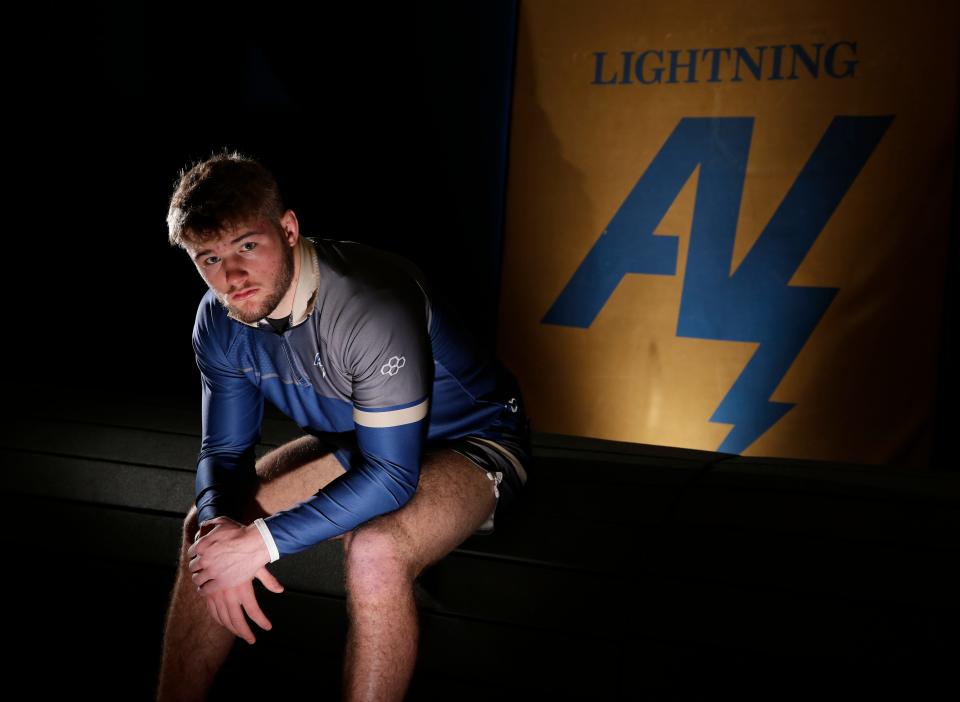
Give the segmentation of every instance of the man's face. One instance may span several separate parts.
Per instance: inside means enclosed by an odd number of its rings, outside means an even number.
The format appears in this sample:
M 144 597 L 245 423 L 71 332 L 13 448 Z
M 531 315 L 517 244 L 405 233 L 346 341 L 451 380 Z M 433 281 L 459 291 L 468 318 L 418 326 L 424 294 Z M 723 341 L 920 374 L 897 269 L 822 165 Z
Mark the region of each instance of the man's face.
M 185 248 L 206 283 L 224 305 L 238 318 L 249 323 L 253 323 L 272 313 L 288 293 L 294 272 L 294 255 L 292 246 L 297 242 L 297 232 L 284 229 L 281 233 L 279 225 L 261 218 L 222 232 L 216 240 L 205 243 L 186 243 Z

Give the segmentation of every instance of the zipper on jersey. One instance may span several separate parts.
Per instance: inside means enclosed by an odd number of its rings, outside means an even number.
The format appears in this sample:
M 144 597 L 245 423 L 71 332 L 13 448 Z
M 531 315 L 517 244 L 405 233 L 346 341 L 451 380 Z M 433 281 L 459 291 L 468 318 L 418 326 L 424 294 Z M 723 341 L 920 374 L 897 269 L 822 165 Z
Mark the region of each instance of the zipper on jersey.
M 310 385 L 305 380 L 304 374 L 299 371 L 294 361 L 294 360 L 285 335 L 280 335 L 281 345 L 285 354 L 297 385 Z

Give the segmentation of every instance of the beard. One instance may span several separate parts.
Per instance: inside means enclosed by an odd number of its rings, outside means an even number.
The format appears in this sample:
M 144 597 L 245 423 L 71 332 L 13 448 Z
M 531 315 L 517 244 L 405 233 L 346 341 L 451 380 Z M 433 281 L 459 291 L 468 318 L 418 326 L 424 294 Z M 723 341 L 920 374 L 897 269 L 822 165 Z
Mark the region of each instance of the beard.
M 255 307 L 242 310 L 226 302 L 225 295 L 217 294 L 222 304 L 236 317 L 244 322 L 252 324 L 264 318 L 277 307 L 287 292 L 293 279 L 294 269 L 294 255 L 292 247 L 283 246 L 284 255 L 272 289 L 268 295 L 262 299 L 261 303 Z

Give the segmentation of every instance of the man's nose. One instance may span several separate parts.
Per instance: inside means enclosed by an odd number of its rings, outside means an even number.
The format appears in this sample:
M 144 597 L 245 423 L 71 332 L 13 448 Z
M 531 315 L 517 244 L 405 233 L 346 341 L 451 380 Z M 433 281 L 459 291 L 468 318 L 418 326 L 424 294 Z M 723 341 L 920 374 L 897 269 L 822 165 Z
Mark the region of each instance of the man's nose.
M 239 257 L 229 256 L 224 259 L 224 273 L 226 277 L 226 281 L 231 284 L 240 282 L 248 275 L 243 260 Z

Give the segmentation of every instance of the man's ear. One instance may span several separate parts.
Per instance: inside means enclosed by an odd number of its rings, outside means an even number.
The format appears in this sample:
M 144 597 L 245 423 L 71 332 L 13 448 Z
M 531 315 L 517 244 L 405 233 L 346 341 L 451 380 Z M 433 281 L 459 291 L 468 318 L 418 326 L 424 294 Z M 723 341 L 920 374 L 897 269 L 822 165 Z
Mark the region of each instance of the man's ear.
M 284 237 L 291 247 L 295 245 L 299 237 L 299 224 L 295 212 L 291 209 L 287 209 L 280 219 L 280 223 L 283 230 Z

